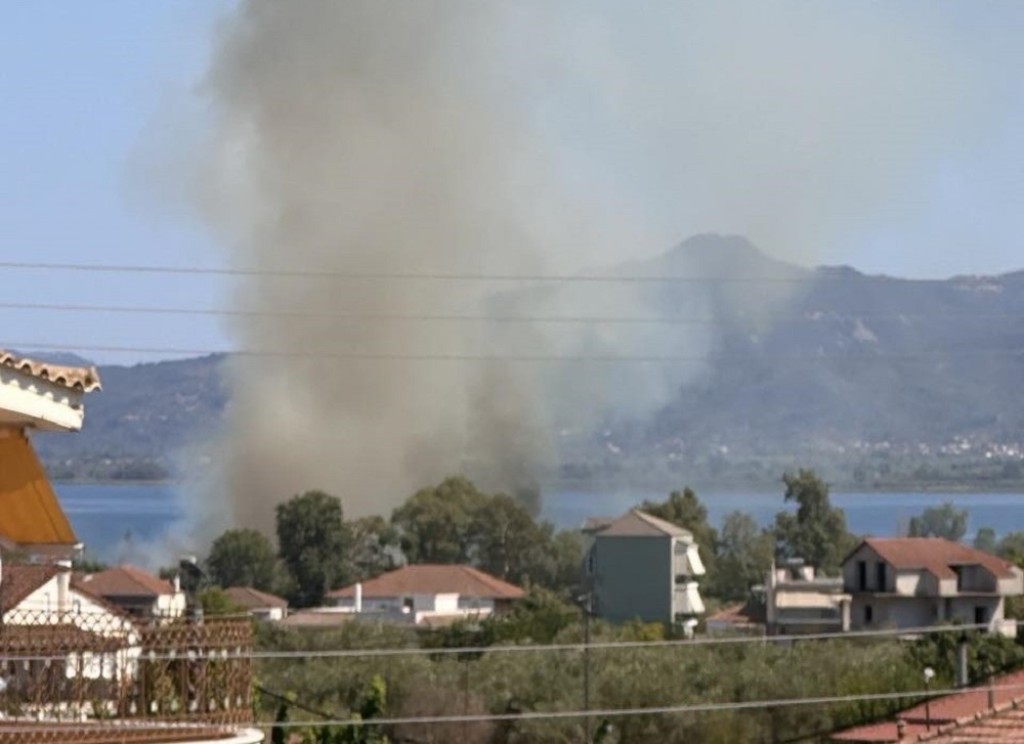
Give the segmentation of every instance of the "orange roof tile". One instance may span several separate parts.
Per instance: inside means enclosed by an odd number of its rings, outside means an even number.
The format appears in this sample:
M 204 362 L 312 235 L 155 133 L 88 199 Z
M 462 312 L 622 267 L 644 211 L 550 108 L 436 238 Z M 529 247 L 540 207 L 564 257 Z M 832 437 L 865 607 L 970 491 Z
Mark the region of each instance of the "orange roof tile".
M 405 566 L 362 583 L 362 593 L 364 597 L 394 597 L 415 594 L 457 594 L 464 596 L 499 599 L 520 599 L 526 594 L 521 588 L 466 565 L 421 564 Z M 355 584 L 329 592 L 327 596 L 333 598 L 354 597 Z
M 173 594 L 174 590 L 170 582 L 133 566 L 123 565 L 74 579 L 74 587 L 88 593 L 104 597 L 155 597 Z
M 101 388 L 100 378 L 97 370 L 94 366 L 88 367 L 73 367 L 52 364 L 45 362 L 17 356 L 7 351 L 0 349 L 0 366 L 5 366 L 64 387 L 90 392 Z
M 983 740 L 963 736 L 961 727 L 965 722 L 983 719 L 993 714 L 993 709 L 1005 708 L 1024 699 L 1024 670 L 995 678 L 992 682 L 991 699 L 988 684 L 976 686 L 957 693 L 932 699 L 928 705 L 920 704 L 898 714 L 895 720 L 847 729 L 832 735 L 831 740 L 843 742 L 954 741 L 979 741 Z M 952 738 L 944 738 L 938 734 L 940 729 L 958 733 Z M 995 738 L 992 742 L 1021 741 L 1017 739 Z M 903 721 L 903 739 L 899 735 L 898 720 Z M 987 726 L 993 730 L 999 726 Z M 932 736 L 925 736 L 929 730 Z
M 35 591 L 44 585 L 64 569 L 52 564 L 26 565 L 11 565 L 5 563 L 0 569 L 0 612 L 5 613 L 14 608 Z
M 898 570 L 925 570 L 939 578 L 956 578 L 952 566 L 973 565 L 980 565 L 999 577 L 1009 578 L 1015 575 L 1013 565 L 995 556 L 942 538 L 928 537 L 914 538 L 867 538 L 863 541 L 888 563 Z
M 273 607 L 278 608 L 288 608 L 287 600 L 272 594 L 249 587 L 231 587 L 223 590 L 230 600 L 241 607 L 248 609 L 253 609 Z
M 22 431 L 0 431 L 0 537 L 19 546 L 48 545 L 76 545 L 78 540 L 52 489 L 27 437 Z

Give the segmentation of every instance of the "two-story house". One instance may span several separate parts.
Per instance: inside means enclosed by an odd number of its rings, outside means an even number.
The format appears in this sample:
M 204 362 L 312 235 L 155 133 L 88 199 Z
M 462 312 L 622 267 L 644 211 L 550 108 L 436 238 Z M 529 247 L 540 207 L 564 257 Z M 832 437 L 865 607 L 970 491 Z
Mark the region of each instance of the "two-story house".
M 696 579 L 706 573 L 691 532 L 634 508 L 616 519 L 589 519 L 582 528 L 586 539 L 584 573 L 590 590 L 591 610 L 598 616 L 617 623 L 637 619 L 647 622 L 686 623 L 705 611 Z
M 411 623 L 417 625 L 435 625 L 470 619 L 480 619 L 506 611 L 510 605 L 526 596 L 523 589 L 467 565 L 418 564 L 406 566 L 371 579 L 328 592 L 324 598 L 328 605 L 320 613 L 346 613 L 367 618 Z
M 842 564 L 845 591 L 852 596 L 851 625 L 854 629 L 889 628 L 914 628 L 954 622 L 986 626 L 991 631 L 1013 635 L 1016 631 L 1015 623 L 1004 619 L 1005 597 L 1024 594 L 1024 571 L 993 555 L 940 538 L 867 538 L 849 555 Z
M 763 589 L 767 631 L 771 635 L 791 635 L 809 633 L 843 632 L 850 629 L 851 596 L 845 592 L 843 579 L 818 576 L 814 567 L 797 561 L 788 565 L 771 567 Z
M 165 580 L 136 567 L 128 565 L 121 565 L 98 572 L 77 577 L 74 582 L 76 589 L 100 598 L 117 607 L 131 616 L 146 619 L 173 619 L 182 617 L 186 612 L 187 600 L 178 579 Z

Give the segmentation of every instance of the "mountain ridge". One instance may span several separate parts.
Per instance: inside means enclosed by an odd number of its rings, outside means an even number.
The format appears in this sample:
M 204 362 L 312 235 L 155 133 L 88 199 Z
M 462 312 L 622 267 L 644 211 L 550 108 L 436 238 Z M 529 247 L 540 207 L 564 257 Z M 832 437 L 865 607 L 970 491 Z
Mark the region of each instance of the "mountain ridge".
M 593 431 L 560 441 L 561 478 L 585 485 L 656 478 L 659 484 L 690 479 L 721 483 L 775 482 L 782 466 L 825 463 L 834 468 L 836 480 L 861 483 L 904 482 L 948 482 L 1018 475 L 1024 451 L 1024 401 L 1017 393 L 1024 366 L 1024 270 L 991 276 L 914 279 L 867 274 L 849 266 L 806 268 L 767 256 L 742 237 L 707 234 L 690 238 L 659 257 L 627 262 L 609 270 L 608 275 L 667 278 L 637 286 L 651 314 L 673 318 L 701 308 L 701 353 L 708 357 L 702 372 L 669 387 L 670 396 L 655 410 L 633 418 L 620 412 Z M 220 428 L 230 396 L 224 373 L 224 354 L 192 359 L 99 367 L 105 391 L 88 397 L 85 429 L 77 436 L 37 435 L 40 453 L 55 478 L 163 478 L 210 460 L 202 445 Z M 630 335 L 629 353 L 664 357 L 666 343 L 687 349 L 685 325 L 667 327 L 636 348 Z

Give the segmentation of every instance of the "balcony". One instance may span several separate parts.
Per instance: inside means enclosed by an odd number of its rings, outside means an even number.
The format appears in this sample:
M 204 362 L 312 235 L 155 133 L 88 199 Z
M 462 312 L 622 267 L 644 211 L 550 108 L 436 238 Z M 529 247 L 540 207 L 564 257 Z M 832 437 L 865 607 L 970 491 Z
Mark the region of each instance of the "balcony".
M 677 585 L 674 590 L 674 615 L 697 615 L 705 612 L 704 604 L 700 595 L 697 583 L 693 582 Z
M 59 742 L 63 744 L 88 744 L 112 741 L 134 743 L 233 741 L 240 743 L 262 741 L 262 735 L 252 730 L 251 671 L 252 628 L 250 619 L 179 620 L 169 624 L 132 623 L 117 615 L 15 611 L 6 614 L 0 627 L 0 662 L 2 666 L 0 744 L 20 742 Z

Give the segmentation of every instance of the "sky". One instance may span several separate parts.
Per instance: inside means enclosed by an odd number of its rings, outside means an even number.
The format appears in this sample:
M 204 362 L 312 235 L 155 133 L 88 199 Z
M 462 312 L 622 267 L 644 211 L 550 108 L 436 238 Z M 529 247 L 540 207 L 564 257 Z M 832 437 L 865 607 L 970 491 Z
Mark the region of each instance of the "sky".
M 520 91 L 557 155 L 567 183 L 590 191 L 611 208 L 633 215 L 635 244 L 621 254 L 566 251 L 557 266 L 566 272 L 661 252 L 699 232 L 744 233 L 770 254 L 807 264 L 847 264 L 866 272 L 929 278 L 1024 269 L 1024 44 L 1024 4 L 1018 2 L 790 3 L 625 3 L 566 0 L 557 4 L 524 2 L 498 46 L 515 74 L 541 81 Z M 43 0 L 6 6 L 0 30 L 0 261 L 224 267 L 229 253 L 189 201 L 190 174 L 213 113 L 202 89 L 220 21 L 235 5 L 227 0 L 180 0 L 173 2 Z M 230 348 L 231 338 L 218 318 L 12 308 L 11 304 L 227 307 L 231 289 L 222 277 L 4 270 L 6 289 L 0 308 L 7 329 L 0 343 L 212 349 Z M 85 355 L 102 362 L 135 362 L 154 355 L 90 351 Z

